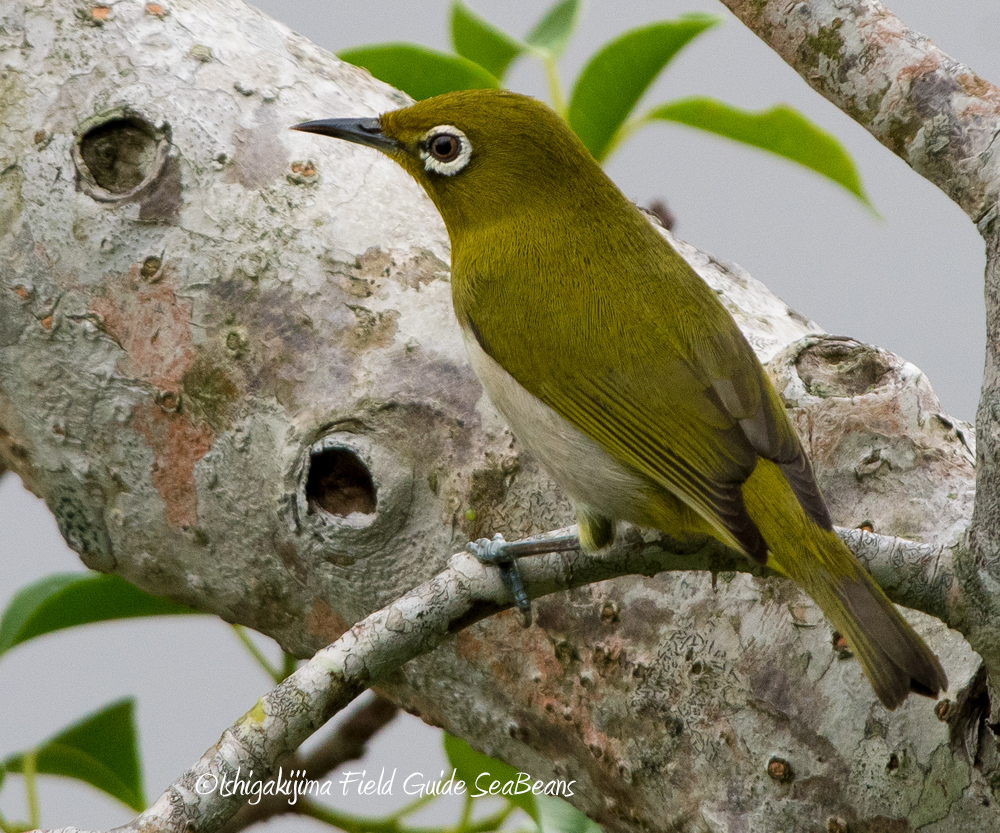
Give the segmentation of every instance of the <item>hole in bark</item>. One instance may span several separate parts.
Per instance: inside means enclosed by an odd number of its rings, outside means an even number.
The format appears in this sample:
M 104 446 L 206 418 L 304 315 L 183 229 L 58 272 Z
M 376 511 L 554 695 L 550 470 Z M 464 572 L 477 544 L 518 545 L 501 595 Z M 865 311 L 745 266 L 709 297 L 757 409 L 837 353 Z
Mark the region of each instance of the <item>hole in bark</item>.
M 142 116 L 131 112 L 118 112 L 111 116 L 94 120 L 82 127 L 74 147 L 74 159 L 83 189 L 93 198 L 103 201 L 118 201 L 132 196 L 148 187 L 161 174 L 169 146 L 169 129 L 159 129 Z
M 770 778 L 775 782 L 785 784 L 791 782 L 794 778 L 794 774 L 791 766 L 788 761 L 777 757 L 772 757 L 769 761 L 767 767 L 767 771 Z
M 821 397 L 841 396 L 848 397 L 870 393 L 881 385 L 883 378 L 892 368 L 888 356 L 876 348 L 840 337 L 827 337 L 822 341 L 804 350 L 796 362 L 798 374 L 810 394 Z
M 353 451 L 345 448 L 327 448 L 312 452 L 306 487 L 306 493 L 310 511 L 321 510 L 330 514 L 345 517 L 355 512 L 363 514 L 374 514 L 376 507 L 376 490 L 369 470 Z

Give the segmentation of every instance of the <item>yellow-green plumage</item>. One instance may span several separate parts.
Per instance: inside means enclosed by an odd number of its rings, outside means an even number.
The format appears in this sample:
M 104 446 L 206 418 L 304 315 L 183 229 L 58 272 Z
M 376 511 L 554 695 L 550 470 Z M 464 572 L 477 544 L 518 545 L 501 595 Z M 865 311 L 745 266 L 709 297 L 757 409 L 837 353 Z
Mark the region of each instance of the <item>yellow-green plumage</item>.
M 316 122 L 301 127 L 379 147 L 420 181 L 441 213 L 452 241 L 452 299 L 478 377 L 520 441 L 541 459 L 578 505 L 582 543 L 596 548 L 608 542 L 618 519 L 663 530 L 677 537 L 707 534 L 761 562 L 766 560 L 805 588 L 849 641 L 882 703 L 893 709 L 912 690 L 934 695 L 947 685 L 941 666 L 835 534 L 808 462 L 781 403 L 748 343 L 716 296 L 635 207 L 619 192 L 564 123 L 542 103 L 501 91 L 470 91 L 437 97 L 365 122 L 363 133 L 344 129 L 344 122 Z

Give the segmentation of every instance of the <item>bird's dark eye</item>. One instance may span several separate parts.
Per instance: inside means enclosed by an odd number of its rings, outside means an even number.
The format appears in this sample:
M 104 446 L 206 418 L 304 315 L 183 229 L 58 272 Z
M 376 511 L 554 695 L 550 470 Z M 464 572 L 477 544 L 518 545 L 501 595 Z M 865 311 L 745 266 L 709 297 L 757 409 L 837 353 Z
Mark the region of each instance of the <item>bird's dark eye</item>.
M 473 152 L 472 146 L 467 136 L 458 128 L 452 125 L 444 124 L 431 128 L 419 140 L 419 153 L 424 165 L 425 170 L 434 175 L 452 176 L 463 170 L 470 160 Z
M 433 157 L 441 162 L 447 163 L 456 159 L 461 151 L 461 141 L 457 136 L 447 133 L 441 133 L 431 137 L 428 143 L 428 151 Z

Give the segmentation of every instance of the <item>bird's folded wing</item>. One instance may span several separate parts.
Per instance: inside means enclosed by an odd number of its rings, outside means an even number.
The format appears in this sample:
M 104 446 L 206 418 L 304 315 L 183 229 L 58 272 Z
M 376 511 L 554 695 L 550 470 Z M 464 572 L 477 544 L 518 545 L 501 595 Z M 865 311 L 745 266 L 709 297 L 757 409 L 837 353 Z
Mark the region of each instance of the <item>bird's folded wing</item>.
M 572 347 L 569 360 L 557 362 L 557 375 L 547 378 L 524 367 L 531 355 L 505 356 L 503 363 L 517 380 L 582 432 L 658 486 L 669 491 L 714 526 L 728 544 L 735 543 L 757 561 L 766 561 L 766 546 L 743 504 L 742 486 L 761 457 L 777 462 L 806 513 L 823 528 L 830 528 L 829 515 L 799 441 L 768 378 L 736 324 L 720 305 L 716 315 L 679 316 L 672 336 L 651 322 L 634 321 L 631 325 L 642 329 L 642 339 L 623 339 L 620 328 L 610 327 L 591 332 Z M 545 345 L 545 334 L 537 334 L 532 349 L 558 353 L 559 345 Z

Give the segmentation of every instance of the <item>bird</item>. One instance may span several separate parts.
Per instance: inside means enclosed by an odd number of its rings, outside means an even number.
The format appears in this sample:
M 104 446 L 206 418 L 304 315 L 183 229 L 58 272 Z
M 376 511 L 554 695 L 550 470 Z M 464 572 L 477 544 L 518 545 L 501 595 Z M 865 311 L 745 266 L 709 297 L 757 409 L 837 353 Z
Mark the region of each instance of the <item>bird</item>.
M 612 543 L 619 521 L 658 530 L 680 540 L 709 537 L 794 581 L 809 594 L 848 643 L 884 707 L 895 710 L 911 691 L 933 698 L 948 686 L 941 664 L 838 537 L 806 453 L 761 363 L 720 299 L 632 202 L 623 195 L 560 116 L 537 99 L 502 90 L 470 90 L 443 94 L 374 117 L 321 119 L 298 124 L 292 129 L 333 137 L 376 149 L 397 163 L 421 185 L 443 218 L 451 243 L 451 299 L 474 372 L 520 444 L 538 459 L 575 505 L 581 549 L 594 552 Z

